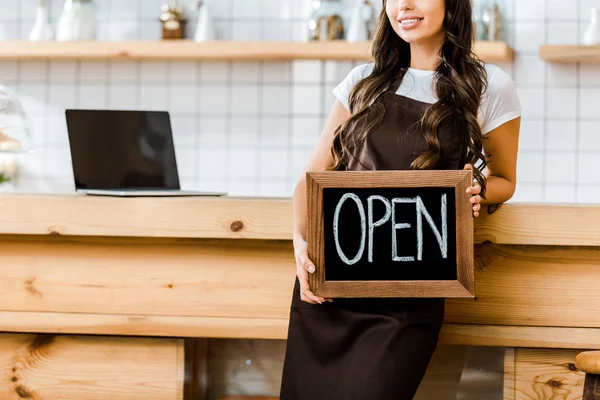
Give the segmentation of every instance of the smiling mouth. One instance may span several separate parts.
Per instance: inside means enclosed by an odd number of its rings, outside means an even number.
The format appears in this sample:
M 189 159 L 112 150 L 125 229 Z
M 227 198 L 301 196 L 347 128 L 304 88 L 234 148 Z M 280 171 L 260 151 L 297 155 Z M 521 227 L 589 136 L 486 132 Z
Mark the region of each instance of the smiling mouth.
M 413 18 L 409 19 L 404 19 L 399 21 L 401 25 L 406 26 L 415 24 L 423 20 L 425 18 Z

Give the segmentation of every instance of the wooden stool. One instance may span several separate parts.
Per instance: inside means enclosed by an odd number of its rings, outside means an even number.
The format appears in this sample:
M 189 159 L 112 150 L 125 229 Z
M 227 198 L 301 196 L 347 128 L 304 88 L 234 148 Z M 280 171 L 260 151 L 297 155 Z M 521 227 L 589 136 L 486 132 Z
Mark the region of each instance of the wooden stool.
M 584 390 L 582 400 L 600 400 L 600 351 L 588 351 L 577 354 L 575 362 L 576 368 L 581 371 L 586 373 L 585 377 Z

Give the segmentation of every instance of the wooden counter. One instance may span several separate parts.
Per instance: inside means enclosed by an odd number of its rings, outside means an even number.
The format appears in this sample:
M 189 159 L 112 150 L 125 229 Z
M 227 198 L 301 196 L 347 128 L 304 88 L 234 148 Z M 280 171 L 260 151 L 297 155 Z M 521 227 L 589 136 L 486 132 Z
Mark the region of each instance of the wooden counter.
M 53 196 L 29 195 L 1 195 L 0 204 L 3 211 L 0 220 L 0 235 L 43 235 L 171 238 L 291 240 L 292 224 L 292 205 L 290 199 L 266 198 L 204 197 L 156 198 L 117 198 L 76 195 Z M 475 241 L 503 244 L 600 246 L 600 205 L 572 204 L 527 204 L 504 204 L 491 216 L 484 215 L 476 220 Z
M 115 198 L 74 195 L 63 196 L 7 195 L 1 197 L 0 248 L 0 330 L 12 332 L 87 333 L 143 336 L 285 338 L 291 293 L 295 272 L 291 240 L 291 201 L 287 199 L 235 198 Z M 476 300 L 448 300 L 446 338 L 463 343 L 489 344 L 517 341 L 548 344 L 548 339 L 538 337 L 539 327 L 554 327 L 553 346 L 572 347 L 574 336 L 591 342 L 600 336 L 600 314 L 595 306 L 600 303 L 600 293 L 596 290 L 600 269 L 600 205 L 575 205 L 510 204 L 502 206 L 491 215 L 484 214 L 476 220 Z M 505 326 L 516 327 L 507 333 Z
M 3 195 L 0 201 L 0 331 L 26 333 L 110 335 L 119 347 L 135 336 L 285 339 L 295 268 L 291 243 L 291 203 L 289 199 L 227 198 L 135 198 L 127 199 L 80 196 Z M 446 318 L 441 339 L 442 344 L 579 349 L 600 349 L 600 205 L 508 204 L 476 220 L 476 299 L 447 299 Z M 178 354 L 179 342 L 169 342 L 170 354 Z

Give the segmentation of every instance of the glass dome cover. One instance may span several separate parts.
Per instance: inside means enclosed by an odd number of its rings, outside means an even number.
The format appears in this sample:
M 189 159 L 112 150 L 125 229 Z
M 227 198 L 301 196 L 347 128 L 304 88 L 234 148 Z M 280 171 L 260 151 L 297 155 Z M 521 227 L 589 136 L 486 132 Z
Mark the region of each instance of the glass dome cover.
M 7 88 L 0 85 L 0 152 L 24 152 L 32 150 L 32 136 L 31 123 L 22 104 L 14 92 Z

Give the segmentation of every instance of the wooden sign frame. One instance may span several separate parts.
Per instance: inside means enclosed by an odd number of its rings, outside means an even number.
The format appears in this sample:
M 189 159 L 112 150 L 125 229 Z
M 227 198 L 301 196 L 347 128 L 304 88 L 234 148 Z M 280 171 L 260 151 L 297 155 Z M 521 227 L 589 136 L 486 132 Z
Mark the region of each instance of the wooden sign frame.
M 440 170 L 412 171 L 344 171 L 310 172 L 306 173 L 308 218 L 307 225 L 308 256 L 317 269 L 309 277 L 310 289 L 317 295 L 325 298 L 390 297 L 414 297 L 473 298 L 475 289 L 474 280 L 474 250 L 472 205 L 469 200 L 471 196 L 466 191 L 473 183 L 472 170 Z M 387 281 L 325 281 L 324 223 L 325 219 L 322 210 L 324 205 L 323 188 L 424 188 L 426 187 L 455 188 L 456 226 L 456 250 L 457 280 L 409 280 Z

